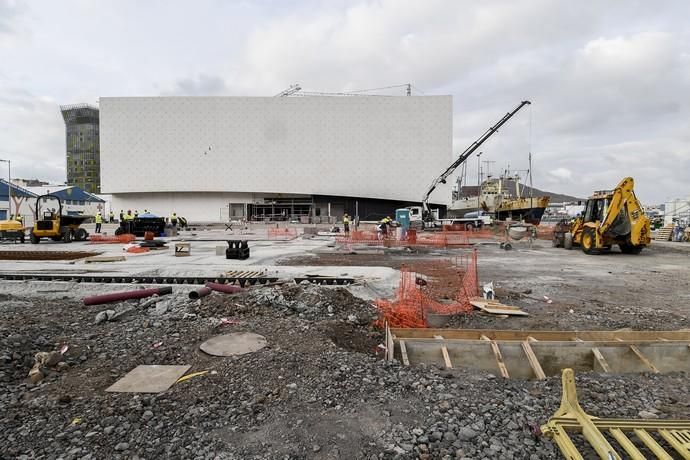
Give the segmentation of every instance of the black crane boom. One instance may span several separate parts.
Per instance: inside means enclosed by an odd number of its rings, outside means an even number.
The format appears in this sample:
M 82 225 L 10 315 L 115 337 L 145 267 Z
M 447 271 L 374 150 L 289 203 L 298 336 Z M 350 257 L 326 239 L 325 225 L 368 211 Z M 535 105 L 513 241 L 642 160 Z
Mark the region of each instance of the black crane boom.
M 481 137 L 476 140 L 439 176 L 434 180 L 426 192 L 422 201 L 423 211 L 426 216 L 425 220 L 431 219 L 431 213 L 428 206 L 428 201 L 431 194 L 440 183 L 446 184 L 446 180 L 455 170 L 455 169 L 463 163 L 487 140 L 504 124 L 526 105 L 532 104 L 527 100 L 520 103 L 514 110 L 508 113 L 500 120 L 486 131 Z

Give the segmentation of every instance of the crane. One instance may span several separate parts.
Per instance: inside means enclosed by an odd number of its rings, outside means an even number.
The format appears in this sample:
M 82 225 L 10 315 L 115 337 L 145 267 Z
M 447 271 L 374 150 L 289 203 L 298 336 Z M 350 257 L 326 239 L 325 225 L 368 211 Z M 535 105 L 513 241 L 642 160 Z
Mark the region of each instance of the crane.
M 296 83 L 291 85 L 287 88 L 274 96 L 275 97 L 285 97 L 289 96 L 298 92 L 302 89 L 299 83 Z
M 427 190 L 422 200 L 423 216 L 424 221 L 432 221 L 433 217 L 428 205 L 429 197 L 439 184 L 445 184 L 448 177 L 455 171 L 457 167 L 464 163 L 470 156 L 504 124 L 526 105 L 530 105 L 531 101 L 525 100 L 520 103 L 514 110 L 508 113 L 500 120 L 486 131 L 481 137 L 476 140 L 439 176 L 433 181 Z

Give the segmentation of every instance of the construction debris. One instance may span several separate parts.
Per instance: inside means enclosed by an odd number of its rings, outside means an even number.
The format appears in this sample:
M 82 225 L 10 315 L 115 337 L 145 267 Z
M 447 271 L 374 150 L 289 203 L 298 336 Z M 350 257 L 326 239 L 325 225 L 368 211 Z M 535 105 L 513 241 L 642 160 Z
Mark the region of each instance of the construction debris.
M 125 300 L 145 298 L 147 297 L 164 295 L 172 293 L 172 287 L 160 287 L 162 288 L 141 289 L 132 291 L 120 292 L 95 296 L 86 297 L 83 300 L 84 305 L 96 305 L 117 302 Z
M 191 367 L 190 365 L 139 365 L 104 391 L 111 392 L 142 393 L 160 393 L 167 390 L 185 374 Z
M 469 303 L 475 307 L 484 312 L 497 315 L 520 316 L 529 316 L 529 314 L 518 307 L 506 305 L 494 300 L 490 300 L 482 298 L 472 298 Z

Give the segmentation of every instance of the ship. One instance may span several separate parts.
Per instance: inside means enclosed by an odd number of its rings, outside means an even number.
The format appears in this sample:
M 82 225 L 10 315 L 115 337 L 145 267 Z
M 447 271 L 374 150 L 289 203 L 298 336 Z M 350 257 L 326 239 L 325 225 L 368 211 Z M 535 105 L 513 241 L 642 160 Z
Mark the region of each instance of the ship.
M 464 217 L 470 213 L 484 212 L 492 215 L 496 219 L 502 221 L 508 220 L 521 221 L 535 225 L 539 224 L 550 201 L 550 196 L 524 197 L 520 189 L 520 181 L 518 176 L 511 177 L 503 175 L 497 178 L 490 177 L 482 182 L 477 193 L 477 187 L 459 187 L 453 195 L 453 200 L 446 213 L 452 218 Z M 510 191 L 514 185 L 514 192 Z

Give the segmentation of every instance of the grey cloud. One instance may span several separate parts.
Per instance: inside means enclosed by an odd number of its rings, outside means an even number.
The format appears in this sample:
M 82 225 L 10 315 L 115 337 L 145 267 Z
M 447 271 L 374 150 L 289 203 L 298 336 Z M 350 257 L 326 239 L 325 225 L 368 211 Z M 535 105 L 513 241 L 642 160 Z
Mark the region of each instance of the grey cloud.
M 169 91 L 163 93 L 169 95 L 188 96 L 203 96 L 228 95 L 228 88 L 224 79 L 220 77 L 201 74 L 195 78 L 185 78 L 177 81 L 174 88 Z
M 14 22 L 22 9 L 22 6 L 17 1 L 11 0 L 0 0 L 0 34 L 9 34 L 15 32 Z

